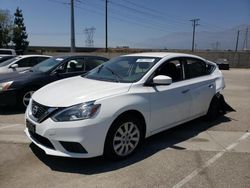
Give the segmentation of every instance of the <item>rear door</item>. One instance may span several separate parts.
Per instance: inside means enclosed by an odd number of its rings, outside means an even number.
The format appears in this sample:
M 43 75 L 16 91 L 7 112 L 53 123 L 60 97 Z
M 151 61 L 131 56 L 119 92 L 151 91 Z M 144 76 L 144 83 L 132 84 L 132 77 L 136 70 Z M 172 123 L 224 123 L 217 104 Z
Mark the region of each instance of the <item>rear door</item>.
M 198 116 L 205 114 L 207 111 L 212 98 L 215 94 L 215 79 L 210 75 L 209 71 L 209 67 L 203 60 L 195 58 L 184 58 L 184 76 L 189 86 L 189 90 L 192 98 L 191 111 L 191 116 L 195 117 Z
M 33 63 L 36 62 L 36 57 L 26 57 L 24 58 L 23 58 L 16 62 L 15 64 L 19 65 L 18 66 L 17 68 L 12 68 L 13 71 L 19 71 L 26 70 L 32 67 Z

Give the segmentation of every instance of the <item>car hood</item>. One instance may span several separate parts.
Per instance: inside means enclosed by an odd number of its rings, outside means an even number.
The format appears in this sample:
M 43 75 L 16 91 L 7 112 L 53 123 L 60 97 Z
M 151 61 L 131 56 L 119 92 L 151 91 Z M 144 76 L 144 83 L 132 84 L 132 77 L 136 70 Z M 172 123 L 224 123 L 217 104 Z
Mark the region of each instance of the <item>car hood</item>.
M 26 71 L 17 72 L 13 72 L 2 74 L 0 74 L 0 83 L 10 81 L 15 81 L 27 78 L 31 76 L 32 72 L 30 72 L 26 70 Z
M 80 76 L 76 76 L 78 77 L 74 77 L 57 81 L 47 85 L 37 91 L 33 94 L 32 99 L 41 104 L 46 106 L 55 107 L 66 107 L 81 103 L 95 100 L 123 93 L 128 92 L 128 91 L 132 83 L 124 83 L 110 82 L 95 80 L 84 78 Z

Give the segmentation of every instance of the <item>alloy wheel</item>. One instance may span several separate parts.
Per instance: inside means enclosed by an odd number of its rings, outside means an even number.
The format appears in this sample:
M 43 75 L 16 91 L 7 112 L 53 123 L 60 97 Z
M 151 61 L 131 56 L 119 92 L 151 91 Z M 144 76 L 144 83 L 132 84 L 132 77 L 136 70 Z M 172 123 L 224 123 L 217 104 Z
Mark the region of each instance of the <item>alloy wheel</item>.
M 130 154 L 135 149 L 138 144 L 140 140 L 140 132 L 137 125 L 132 122 L 127 122 L 123 124 L 117 129 L 117 130 L 114 136 L 113 143 L 113 147 L 116 154 L 120 156 L 126 156 Z
M 25 93 L 23 97 L 23 104 L 26 108 L 27 107 L 32 96 L 34 92 L 35 91 L 29 91 Z

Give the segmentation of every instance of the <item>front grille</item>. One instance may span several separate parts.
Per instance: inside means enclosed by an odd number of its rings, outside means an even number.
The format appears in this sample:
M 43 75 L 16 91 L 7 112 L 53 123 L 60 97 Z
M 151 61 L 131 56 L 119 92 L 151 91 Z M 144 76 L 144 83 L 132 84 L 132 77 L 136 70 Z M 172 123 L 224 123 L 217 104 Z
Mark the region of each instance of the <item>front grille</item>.
M 55 149 L 51 142 L 46 138 L 39 135 L 35 133 L 32 133 L 30 130 L 29 133 L 32 138 L 33 139 L 39 143 L 51 149 Z
M 34 121 L 41 123 L 42 122 L 48 118 L 55 113 L 56 113 L 59 108 L 54 107 L 50 107 L 40 104 L 33 100 L 32 102 L 31 109 L 32 114 L 33 118 L 31 117 Z
M 34 101 L 32 101 L 32 105 L 31 108 L 32 114 L 35 118 L 39 119 L 48 111 L 49 107 L 42 105 Z

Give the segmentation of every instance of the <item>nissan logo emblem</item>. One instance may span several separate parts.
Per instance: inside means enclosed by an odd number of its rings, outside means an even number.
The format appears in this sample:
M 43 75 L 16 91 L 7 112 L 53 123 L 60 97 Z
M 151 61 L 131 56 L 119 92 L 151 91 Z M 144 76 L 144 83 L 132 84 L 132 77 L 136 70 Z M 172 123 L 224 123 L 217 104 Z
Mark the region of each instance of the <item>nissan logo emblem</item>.
M 33 105 L 32 110 L 33 115 L 35 115 L 36 114 L 38 110 L 38 106 L 34 106 Z

